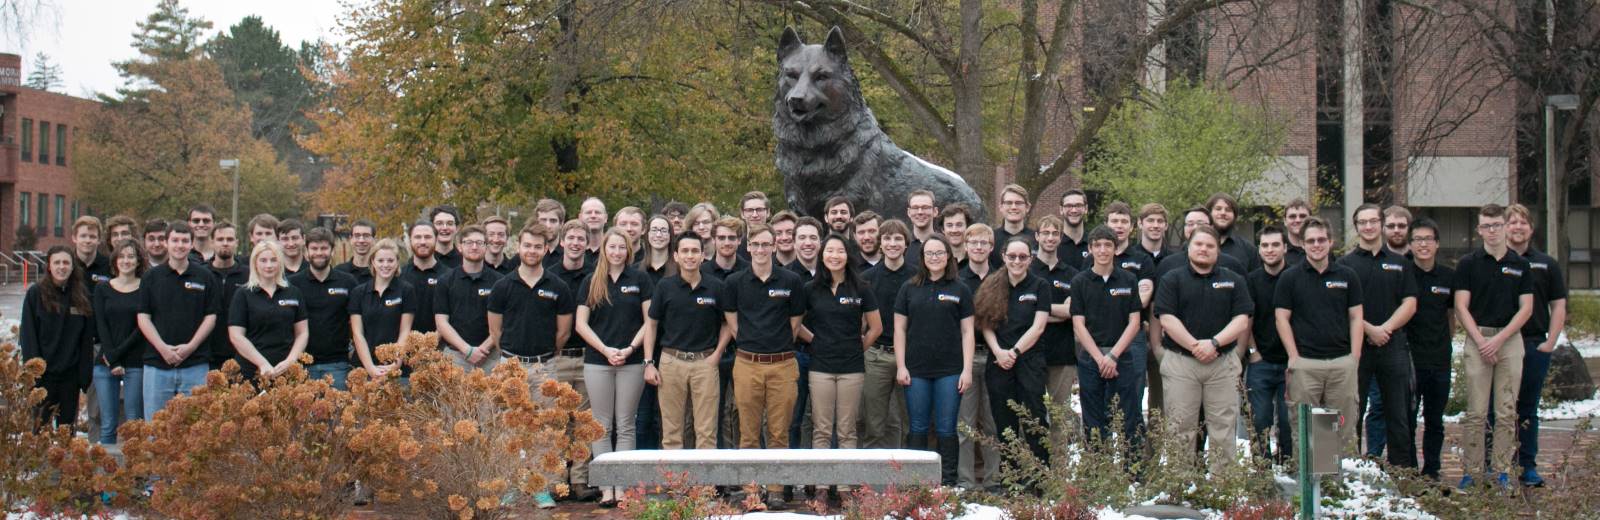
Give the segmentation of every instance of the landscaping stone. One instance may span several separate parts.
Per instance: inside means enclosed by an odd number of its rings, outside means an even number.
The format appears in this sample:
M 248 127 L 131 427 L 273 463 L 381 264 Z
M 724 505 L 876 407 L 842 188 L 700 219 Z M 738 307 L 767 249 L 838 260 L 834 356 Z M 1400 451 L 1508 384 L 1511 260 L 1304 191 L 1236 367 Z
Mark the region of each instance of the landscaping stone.
M 608 453 L 596 457 L 590 465 L 590 484 L 600 486 L 627 486 L 662 483 L 666 474 L 681 475 L 684 483 L 699 485 L 781 484 L 788 485 L 868 485 L 877 487 L 889 485 L 937 484 L 940 476 L 940 458 L 936 453 L 913 450 L 856 449 L 852 450 L 641 450 Z

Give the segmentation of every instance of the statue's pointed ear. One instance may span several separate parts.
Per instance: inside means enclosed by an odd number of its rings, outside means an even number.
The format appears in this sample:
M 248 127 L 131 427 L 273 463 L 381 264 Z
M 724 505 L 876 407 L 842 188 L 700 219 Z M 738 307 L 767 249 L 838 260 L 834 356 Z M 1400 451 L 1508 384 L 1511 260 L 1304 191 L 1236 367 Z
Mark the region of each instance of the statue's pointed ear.
M 825 50 L 837 60 L 841 62 L 846 61 L 847 55 L 847 51 L 842 30 L 837 26 L 833 26 L 829 32 L 824 46 Z
M 777 56 L 780 62 L 804 44 L 799 35 L 793 27 L 786 27 L 779 41 Z

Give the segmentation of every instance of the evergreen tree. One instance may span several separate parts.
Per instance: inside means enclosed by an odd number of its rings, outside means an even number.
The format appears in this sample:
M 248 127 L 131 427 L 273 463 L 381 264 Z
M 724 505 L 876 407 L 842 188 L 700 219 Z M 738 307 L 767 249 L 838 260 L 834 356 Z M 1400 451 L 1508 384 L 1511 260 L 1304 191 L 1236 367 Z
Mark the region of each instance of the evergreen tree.
M 303 186 L 311 187 L 320 182 L 323 165 L 299 144 L 298 138 L 312 127 L 304 114 L 319 102 L 312 82 L 303 71 L 314 71 L 318 45 L 303 41 L 300 52 L 283 44 L 277 31 L 265 25 L 259 17 L 248 16 L 206 44 L 206 53 L 218 63 L 225 81 L 239 102 L 249 107 L 252 113 L 252 135 L 272 144 L 278 156 L 302 181 Z
M 35 56 L 33 69 L 26 80 L 25 87 L 41 90 L 52 91 L 60 89 L 63 85 L 61 68 L 51 62 L 49 56 L 42 52 Z

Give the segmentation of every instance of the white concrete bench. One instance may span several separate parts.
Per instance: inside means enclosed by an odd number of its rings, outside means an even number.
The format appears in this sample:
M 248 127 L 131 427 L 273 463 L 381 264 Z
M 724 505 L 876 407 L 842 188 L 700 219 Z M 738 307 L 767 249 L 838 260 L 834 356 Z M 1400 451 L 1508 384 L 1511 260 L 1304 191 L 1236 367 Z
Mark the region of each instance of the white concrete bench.
M 679 475 L 685 484 L 700 485 L 866 485 L 881 487 L 889 485 L 937 485 L 940 478 L 940 457 L 935 452 L 900 449 L 858 449 L 794 450 L 747 449 L 743 450 L 638 450 L 603 454 L 595 458 L 589 466 L 589 484 L 597 486 L 620 486 L 651 485 L 664 482 L 666 474 Z

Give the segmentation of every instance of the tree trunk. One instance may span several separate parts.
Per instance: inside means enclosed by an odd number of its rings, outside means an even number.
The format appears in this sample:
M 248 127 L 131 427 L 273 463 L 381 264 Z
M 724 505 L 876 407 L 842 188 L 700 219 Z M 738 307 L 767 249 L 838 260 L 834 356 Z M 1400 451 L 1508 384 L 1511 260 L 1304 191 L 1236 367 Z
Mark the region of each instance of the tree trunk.
M 982 93 L 983 80 L 981 58 L 984 35 L 982 25 L 982 0 L 962 0 L 960 7 L 961 45 L 958 56 L 958 72 L 955 83 L 955 118 L 957 146 L 955 161 L 958 173 L 967 181 L 983 200 L 992 202 L 993 182 L 993 169 L 985 151 L 983 138 Z

